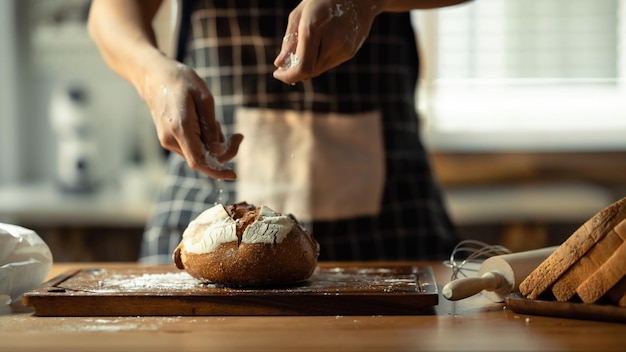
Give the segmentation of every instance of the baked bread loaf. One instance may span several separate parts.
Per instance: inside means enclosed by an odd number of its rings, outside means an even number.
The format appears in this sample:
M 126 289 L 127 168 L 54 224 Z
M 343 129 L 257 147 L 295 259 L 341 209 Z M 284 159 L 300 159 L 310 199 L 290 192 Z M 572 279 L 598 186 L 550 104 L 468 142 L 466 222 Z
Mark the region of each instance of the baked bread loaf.
M 626 197 L 602 210 L 586 222 L 578 229 L 544 261 L 519 284 L 520 293 L 530 299 L 536 299 L 551 293 L 558 301 L 569 301 L 577 295 L 584 303 L 594 303 L 606 296 L 615 303 L 619 305 L 625 304 L 623 298 L 625 294 L 626 286 L 624 282 L 626 273 Z
M 178 269 L 183 269 L 193 276 L 201 280 L 224 285 L 240 285 L 244 286 L 289 284 L 307 280 L 316 268 L 319 251 L 319 244 L 308 232 L 304 230 L 293 215 L 278 213 L 266 206 L 257 207 L 243 202 L 224 206 L 220 204 L 206 210 L 190 223 L 184 232 L 180 243 L 173 253 L 174 262 Z

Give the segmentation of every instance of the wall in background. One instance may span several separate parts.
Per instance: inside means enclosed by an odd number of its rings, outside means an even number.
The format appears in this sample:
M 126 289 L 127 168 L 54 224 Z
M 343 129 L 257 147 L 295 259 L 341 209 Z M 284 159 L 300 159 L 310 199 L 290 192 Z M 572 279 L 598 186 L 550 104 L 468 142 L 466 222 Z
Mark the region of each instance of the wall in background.
M 17 156 L 18 152 L 17 143 L 18 120 L 16 119 L 18 106 L 17 101 L 19 87 L 17 77 L 17 52 L 16 39 L 14 36 L 16 23 L 15 22 L 15 5 L 13 0 L 0 2 L 0 75 L 0 118 L 1 129 L 0 130 L 0 184 L 4 183 L 13 182 L 19 178 L 19 165 Z
M 2 158 L 0 173 L 0 184 L 19 182 L 47 182 L 55 179 L 59 165 L 58 159 L 59 135 L 51 124 L 50 103 L 54 92 L 79 86 L 86 94 L 88 107 L 85 114 L 85 121 L 91 133 L 90 137 L 97 155 L 96 167 L 98 182 L 115 183 L 122 173 L 121 169 L 138 159 L 138 154 L 146 153 L 146 148 L 152 149 L 149 154 L 158 156 L 159 150 L 148 110 L 132 86 L 112 72 L 105 64 L 86 31 L 86 18 L 89 5 L 89 0 L 9 0 L 0 2 L 0 59 L 3 79 L 0 83 L 0 121 L 3 127 L 0 133 L 0 151 Z

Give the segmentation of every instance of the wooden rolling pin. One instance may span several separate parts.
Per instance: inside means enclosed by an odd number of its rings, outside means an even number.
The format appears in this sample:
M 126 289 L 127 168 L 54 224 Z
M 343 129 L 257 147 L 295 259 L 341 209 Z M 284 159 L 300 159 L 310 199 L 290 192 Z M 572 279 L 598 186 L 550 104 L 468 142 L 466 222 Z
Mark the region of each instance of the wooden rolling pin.
M 442 294 L 446 299 L 454 301 L 466 298 L 481 292 L 489 299 L 495 302 L 503 302 L 506 295 L 513 292 L 519 292 L 519 283 L 523 281 L 530 273 L 554 251 L 558 247 L 548 247 L 540 249 L 495 256 L 488 258 L 481 264 L 476 277 L 471 277 L 459 279 L 450 282 L 443 287 Z

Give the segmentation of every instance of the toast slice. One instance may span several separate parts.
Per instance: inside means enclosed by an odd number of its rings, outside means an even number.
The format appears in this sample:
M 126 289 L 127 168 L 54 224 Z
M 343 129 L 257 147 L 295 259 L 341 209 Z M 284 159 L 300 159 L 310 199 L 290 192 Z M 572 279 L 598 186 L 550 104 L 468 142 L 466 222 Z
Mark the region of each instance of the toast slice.
M 576 292 L 583 302 L 588 303 L 594 303 L 602 297 L 626 275 L 626 243 L 622 243 L 606 261 L 591 275 L 577 287 Z
M 622 220 L 619 224 L 600 240 L 583 256 L 576 262 L 553 284 L 551 289 L 554 296 L 559 302 L 565 302 L 571 299 L 576 293 L 577 287 L 587 278 L 594 273 L 606 261 L 623 242 L 626 242 L 626 220 Z
M 621 307 L 626 308 L 626 275 L 610 290 L 607 294 L 611 302 Z
M 557 279 L 582 257 L 598 242 L 615 228 L 626 216 L 626 197 L 625 197 L 605 208 L 588 220 L 579 228 L 566 240 L 545 260 L 520 283 L 519 288 L 521 293 L 529 299 L 536 299 L 550 288 Z

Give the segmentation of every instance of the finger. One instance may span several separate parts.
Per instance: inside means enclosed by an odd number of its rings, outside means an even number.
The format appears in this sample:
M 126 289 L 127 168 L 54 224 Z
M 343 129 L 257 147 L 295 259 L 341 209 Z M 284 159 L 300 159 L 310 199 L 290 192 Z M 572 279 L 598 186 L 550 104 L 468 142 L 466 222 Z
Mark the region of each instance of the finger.
M 322 57 L 318 58 L 316 66 L 311 74 L 311 78 L 316 77 L 348 60 L 350 58 L 341 58 L 326 54 Z M 319 53 L 326 53 L 331 51 L 326 51 L 322 48 Z
M 208 151 L 205 151 L 202 156 L 198 159 L 186 159 L 189 167 L 202 173 L 210 177 L 218 179 L 232 180 L 236 179 L 236 174 L 233 170 L 222 165 L 223 162 L 216 156 L 212 154 Z
M 283 38 L 283 41 L 281 46 L 281 50 L 278 55 L 274 61 L 275 67 L 285 69 L 290 67 L 295 63 L 290 60 L 292 55 L 294 54 L 297 48 L 298 39 L 298 35 L 297 31 L 288 31 Z
M 296 54 L 300 59 L 300 63 L 298 67 L 299 71 L 298 73 L 305 79 L 311 78 L 310 74 L 315 71 L 317 65 L 319 56 L 324 53 L 321 50 L 322 37 L 319 33 L 322 31 L 311 32 L 310 30 L 306 30 L 302 35 L 302 40 L 300 41 L 296 50 Z
M 310 79 L 316 67 L 322 36 L 321 37 L 322 30 L 312 30 L 312 24 L 308 21 L 303 21 L 298 17 L 296 17 L 298 22 L 293 22 L 290 15 L 290 24 L 289 29 L 293 28 L 292 23 L 297 23 L 297 39 L 295 43 L 296 46 L 294 50 L 292 41 L 288 41 L 286 46 L 283 42 L 283 49 L 281 52 L 280 59 L 280 64 L 273 74 L 274 78 L 289 84 Z
M 274 61 L 274 65 L 278 68 L 285 67 L 286 63 L 286 59 L 289 58 L 289 54 L 295 52 L 297 46 L 298 40 L 298 24 L 300 21 L 300 14 L 295 11 L 290 13 L 286 30 L 281 45 L 281 49 L 277 57 Z
M 231 180 L 236 180 L 236 173 L 231 169 L 222 165 L 236 156 L 240 145 L 243 139 L 243 135 L 239 134 L 234 134 L 227 143 L 225 152 L 218 154 L 212 154 L 209 152 L 205 153 L 206 167 L 200 166 L 198 170 L 212 177 L 220 179 Z M 216 149 L 224 149 L 224 145 L 217 142 L 214 142 Z
M 308 30 L 300 29 L 298 36 L 298 41 L 295 53 L 290 53 L 290 67 L 279 68 L 273 72 L 273 77 L 288 84 L 292 84 L 312 78 L 315 71 L 318 57 L 320 50 L 321 36 L 310 32 Z
M 218 159 L 220 163 L 224 163 L 229 161 L 236 156 L 237 152 L 238 154 L 239 147 L 243 139 L 243 135 L 238 133 L 232 135 L 227 143 L 227 147 L 223 154 L 220 155 Z
M 192 98 L 188 98 L 185 104 L 188 112 L 187 115 L 182 118 L 178 128 L 176 130 L 175 136 L 182 153 L 188 164 L 193 169 L 197 169 L 206 164 L 205 156 L 206 146 L 202 138 L 202 133 L 203 125 L 196 109 L 197 107 Z
M 200 134 L 200 138 L 207 150 L 211 142 L 220 140 L 219 133 L 216 129 L 216 122 L 214 112 L 214 101 L 212 96 L 207 90 L 201 89 L 202 90 L 193 92 L 194 107 L 196 111 Z
M 216 162 L 215 166 L 212 164 L 208 164 L 195 170 L 199 171 L 208 176 L 216 179 L 231 180 L 235 180 L 237 177 L 236 173 L 231 169 L 223 166 Z
M 224 140 L 219 122 L 215 120 L 214 109 L 214 101 L 212 96 L 202 81 L 196 83 L 197 87 L 192 94 L 193 98 L 191 104 L 193 113 L 188 115 L 187 122 L 183 127 L 184 132 L 183 137 L 179 142 L 185 158 L 190 168 L 198 171 L 210 177 L 221 179 L 232 180 L 236 179 L 236 175 L 234 171 L 221 165 L 216 156 L 211 152 L 213 143 L 219 143 Z
M 215 124 L 215 129 L 217 132 L 218 140 L 221 144 L 222 143 L 225 141 L 225 137 L 222 130 L 221 125 L 216 119 Z
M 218 136 L 219 136 L 217 140 L 209 142 L 208 147 L 208 151 L 209 151 L 211 155 L 219 155 L 223 154 L 225 149 L 226 149 L 224 145 L 225 138 L 221 128 L 221 124 L 217 121 L 215 121 L 215 129 L 217 132 Z

